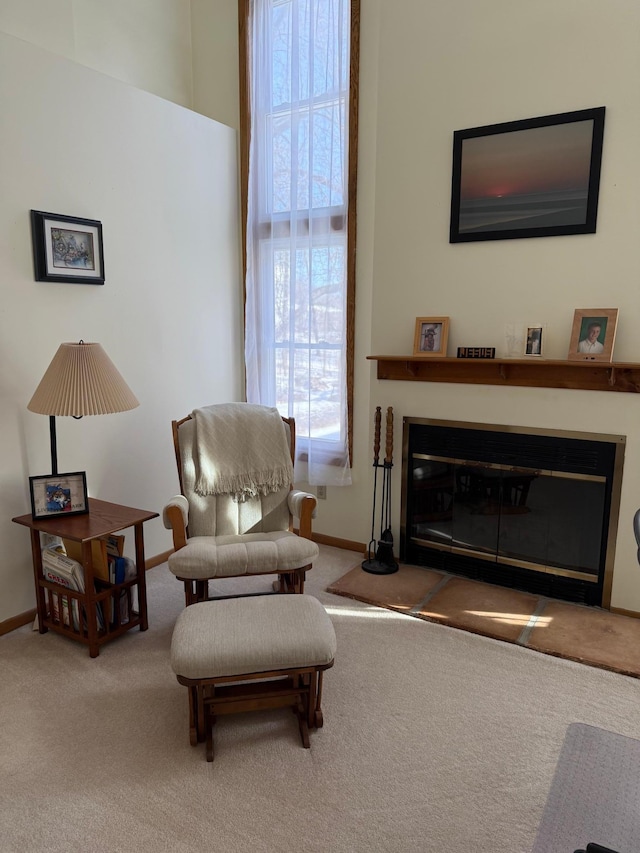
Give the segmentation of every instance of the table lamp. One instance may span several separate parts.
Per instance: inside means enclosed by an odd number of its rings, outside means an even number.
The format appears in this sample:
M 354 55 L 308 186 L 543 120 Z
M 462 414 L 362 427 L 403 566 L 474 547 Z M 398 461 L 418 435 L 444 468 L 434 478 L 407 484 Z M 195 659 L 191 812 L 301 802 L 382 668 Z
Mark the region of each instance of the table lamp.
M 127 411 L 139 406 L 139 402 L 115 366 L 99 343 L 86 343 L 82 340 L 78 343 L 62 343 L 56 353 L 27 407 L 32 412 L 49 415 L 52 475 L 58 475 L 56 429 L 55 416 L 71 416 L 78 419 L 86 415 L 106 414 Z

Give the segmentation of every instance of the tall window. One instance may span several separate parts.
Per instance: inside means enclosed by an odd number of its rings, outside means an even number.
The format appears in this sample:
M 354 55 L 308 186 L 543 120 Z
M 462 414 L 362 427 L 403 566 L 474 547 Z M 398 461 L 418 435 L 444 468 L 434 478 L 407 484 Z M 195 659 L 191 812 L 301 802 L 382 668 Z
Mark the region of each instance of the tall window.
M 351 481 L 349 459 L 353 361 L 353 292 L 355 268 L 355 160 L 356 94 L 355 75 L 359 0 L 241 0 L 241 48 L 246 96 L 243 153 L 248 165 L 243 184 L 246 207 L 246 280 L 245 353 L 248 402 L 276 406 L 283 416 L 294 416 L 296 421 L 296 478 L 317 484 L 346 484 Z

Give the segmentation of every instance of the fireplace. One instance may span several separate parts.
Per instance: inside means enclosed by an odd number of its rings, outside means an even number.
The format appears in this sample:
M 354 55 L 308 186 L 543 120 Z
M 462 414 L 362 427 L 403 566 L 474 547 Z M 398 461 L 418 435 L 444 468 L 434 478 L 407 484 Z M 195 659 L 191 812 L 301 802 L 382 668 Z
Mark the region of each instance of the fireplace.
M 547 596 L 609 608 L 625 443 L 624 436 L 494 425 L 405 417 L 403 421 L 402 493 L 400 556 L 403 561 Z

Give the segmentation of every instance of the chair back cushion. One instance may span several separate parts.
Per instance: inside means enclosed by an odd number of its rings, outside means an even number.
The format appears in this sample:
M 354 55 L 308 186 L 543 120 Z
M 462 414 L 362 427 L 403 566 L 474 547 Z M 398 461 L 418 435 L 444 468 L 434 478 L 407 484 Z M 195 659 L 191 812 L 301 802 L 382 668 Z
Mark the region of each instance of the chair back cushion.
M 189 537 L 228 535 L 250 533 L 269 532 L 289 529 L 291 521 L 287 502 L 289 486 L 278 491 L 241 502 L 235 501 L 230 495 L 204 496 L 195 493 L 196 470 L 193 451 L 193 443 L 195 432 L 195 424 L 193 418 L 180 423 L 178 430 L 179 458 L 183 493 L 189 503 Z M 291 443 L 291 434 L 287 423 L 283 421 L 289 443 Z

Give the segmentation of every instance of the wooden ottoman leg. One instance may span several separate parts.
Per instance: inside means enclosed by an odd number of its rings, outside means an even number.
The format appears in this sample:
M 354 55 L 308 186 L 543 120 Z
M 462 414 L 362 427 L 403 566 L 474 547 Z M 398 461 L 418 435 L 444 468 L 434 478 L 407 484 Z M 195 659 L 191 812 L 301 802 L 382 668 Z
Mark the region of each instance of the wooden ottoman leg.
M 306 749 L 310 749 L 310 743 L 309 730 L 304 705 L 301 703 L 297 705 L 297 713 L 301 738 L 303 747 Z
M 323 725 L 323 716 L 321 708 L 323 677 L 323 672 L 321 669 L 317 674 L 318 681 L 317 686 L 317 698 L 315 708 L 314 722 L 316 728 L 321 728 Z
M 197 689 L 192 686 L 188 686 L 189 710 L 189 735 L 191 747 L 198 744 L 197 724 Z
M 310 728 L 316 728 L 315 718 L 317 705 L 318 673 L 314 670 L 309 676 L 309 681 L 307 701 L 307 714 L 308 724 Z
M 196 686 L 197 694 L 197 710 L 196 714 L 197 724 L 197 736 L 198 742 L 202 742 L 205 740 L 206 732 L 206 714 L 204 701 L 205 695 L 205 687 L 200 683 Z
M 205 711 L 206 717 L 205 721 L 206 729 L 206 758 L 207 762 L 213 762 L 214 758 L 214 750 L 213 733 L 214 717 L 211 704 L 207 703 L 205 706 Z

